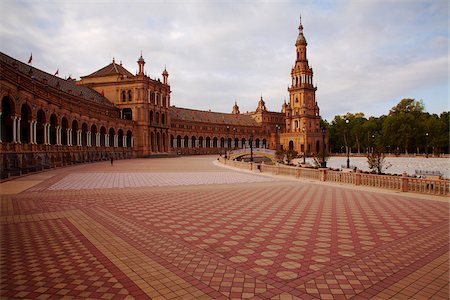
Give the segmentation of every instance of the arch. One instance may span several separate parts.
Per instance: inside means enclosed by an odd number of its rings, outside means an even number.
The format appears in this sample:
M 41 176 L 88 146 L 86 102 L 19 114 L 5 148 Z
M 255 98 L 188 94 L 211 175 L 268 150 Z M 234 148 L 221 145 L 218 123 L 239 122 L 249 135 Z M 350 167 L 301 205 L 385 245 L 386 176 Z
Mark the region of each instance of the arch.
M 67 130 L 69 126 L 68 119 L 65 117 L 63 117 L 61 123 L 61 144 L 64 145 L 68 145 L 68 141 L 69 141 L 68 137 L 68 133 Z
M 155 117 L 155 121 L 158 125 L 159 123 L 159 112 L 156 112 Z
M 179 134 L 177 137 L 177 148 L 181 148 L 181 137 Z
M 264 139 L 262 141 L 262 146 L 263 148 L 267 148 L 267 141 L 268 140 Z
M 30 143 L 31 139 L 30 135 L 31 119 L 31 109 L 28 104 L 23 104 L 21 108 L 20 132 L 20 134 L 21 143 L 27 144 Z
M 128 90 L 128 101 L 132 101 L 132 91 L 130 90 Z
M 228 138 L 227 141 L 227 148 L 230 148 L 231 147 L 231 143 L 232 139 L 230 138 Z
M 213 140 L 213 146 L 212 144 L 213 148 L 217 148 L 218 146 L 218 141 L 217 137 L 214 137 Z
M 294 142 L 293 141 L 289 141 L 289 148 L 287 148 L 291 151 L 295 150 L 294 149 Z
M 131 147 L 132 145 L 132 133 L 129 129 L 127 132 L 126 143 L 126 147 Z
M 241 143 L 241 145 L 242 143 L 241 148 L 245 148 L 246 139 L 244 138 L 242 138 Z
M 162 133 L 162 150 L 163 152 L 167 152 L 166 138 L 167 134 L 166 133 Z
M 171 148 L 174 148 L 174 136 L 172 135 L 170 135 L 170 144 Z
M 153 112 L 151 109 L 149 112 L 149 122 L 150 124 L 153 123 Z
M 196 146 L 196 138 L 197 137 L 193 136 L 191 138 L 191 144 L 192 148 L 195 148 Z
M 115 138 L 115 132 L 114 128 L 110 128 L 108 133 L 109 135 L 109 147 L 115 147 L 115 142 L 114 144 Z
M 206 148 L 210 148 L 211 146 L 211 138 L 210 137 L 206 137 Z
M 163 113 L 161 113 L 161 124 L 164 125 L 165 125 L 165 114 Z
M 203 137 L 200 136 L 199 139 L 199 148 L 203 148 Z
M 100 146 L 103 147 L 106 145 L 106 129 L 103 125 L 100 129 Z
M 44 124 L 46 123 L 46 119 L 44 111 L 41 109 L 39 109 L 36 116 L 36 141 L 34 141 L 38 144 L 44 144 Z
M 81 135 L 81 144 L 82 146 L 86 146 L 87 144 L 87 137 L 88 125 L 85 123 L 82 124 Z
M 123 140 L 123 135 L 124 137 L 123 131 L 124 130 L 120 129 L 118 131 L 118 147 L 124 147 Z
M 50 117 L 50 138 L 49 136 L 50 144 L 52 145 L 56 145 L 57 143 L 57 130 L 58 122 L 56 114 L 52 113 Z
M 73 119 L 71 128 L 72 130 L 72 134 L 71 138 L 72 140 L 72 144 L 73 146 L 77 146 L 78 144 L 78 137 L 77 139 L 78 131 L 78 123 L 75 119 L 74 121 Z M 38 112 L 38 125 L 39 123 L 39 110 Z M 43 141 L 43 138 L 42 139 Z
M 184 143 L 184 147 L 187 148 L 188 148 L 189 143 L 189 139 L 188 136 L 184 136 L 184 140 L 183 138 Z
M 126 92 L 123 90 L 121 94 L 121 96 L 122 102 L 126 102 Z
M 156 135 L 156 150 L 159 152 L 161 152 L 161 137 L 160 132 L 157 132 Z
M 320 151 L 320 142 L 318 139 L 316 142 L 316 153 L 319 153 Z
M 222 137 L 220 140 L 220 148 L 225 148 L 225 139 Z
M 260 148 L 260 141 L 258 137 L 255 141 L 255 146 L 256 148 Z
M 234 141 L 234 148 L 238 148 L 239 143 L 239 139 L 237 138 L 235 138 Z
M 297 120 L 295 120 L 295 123 L 294 128 L 297 129 L 299 128 L 299 121 Z
M 91 146 L 98 146 L 97 143 L 97 138 L 96 140 L 97 132 L 97 128 L 95 124 L 94 123 L 91 127 L 90 132 L 91 130 Z
M 132 109 L 130 108 L 126 108 L 122 109 L 122 118 L 128 120 L 132 120 L 133 118 Z

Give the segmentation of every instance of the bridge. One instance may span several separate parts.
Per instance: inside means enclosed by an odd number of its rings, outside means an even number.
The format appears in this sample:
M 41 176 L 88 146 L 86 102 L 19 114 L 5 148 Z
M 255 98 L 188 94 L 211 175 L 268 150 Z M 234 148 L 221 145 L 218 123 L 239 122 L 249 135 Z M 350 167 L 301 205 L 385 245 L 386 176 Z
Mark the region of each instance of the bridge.
M 253 156 L 256 157 L 265 157 L 271 159 L 272 161 L 276 161 L 275 150 L 268 149 L 264 148 L 253 148 Z M 250 156 L 251 154 L 251 149 L 249 148 L 242 148 L 244 149 L 239 149 L 228 151 L 227 157 L 232 160 L 240 158 L 244 156 Z

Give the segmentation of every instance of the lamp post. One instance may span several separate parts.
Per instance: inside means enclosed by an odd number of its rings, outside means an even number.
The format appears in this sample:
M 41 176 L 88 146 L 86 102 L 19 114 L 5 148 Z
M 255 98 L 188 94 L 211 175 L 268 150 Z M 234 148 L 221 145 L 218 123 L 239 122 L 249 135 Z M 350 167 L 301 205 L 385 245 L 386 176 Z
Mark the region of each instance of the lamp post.
M 426 154 L 426 158 L 428 158 L 428 139 L 429 133 L 427 132 L 425 133 L 426 141 L 426 145 L 425 150 Z
M 279 137 L 278 139 L 279 135 L 279 131 L 280 127 L 277 123 L 276 128 L 276 149 L 278 152 L 279 148 Z
M 351 168 L 350 167 L 350 160 L 349 156 L 350 156 L 349 148 L 347 140 L 346 132 L 347 128 L 348 123 L 349 125 L 349 120 L 347 119 L 345 120 L 346 126 L 344 132 L 344 136 L 346 145 L 347 159 L 347 169 Z
M 372 134 L 372 144 L 371 142 L 372 146 L 372 153 L 374 153 L 375 141 L 375 136 L 376 135 Z
M 250 147 L 250 161 L 253 162 L 253 137 L 254 137 L 252 132 L 249 139 Z
M 304 126 L 302 129 L 304 141 L 303 148 L 303 164 L 306 164 L 306 134 L 305 132 L 306 130 Z
M 322 127 L 322 159 L 321 166 L 322 168 L 326 168 L 327 166 L 325 159 L 325 150 L 326 152 L 325 146 L 325 142 L 326 128 L 324 127 Z

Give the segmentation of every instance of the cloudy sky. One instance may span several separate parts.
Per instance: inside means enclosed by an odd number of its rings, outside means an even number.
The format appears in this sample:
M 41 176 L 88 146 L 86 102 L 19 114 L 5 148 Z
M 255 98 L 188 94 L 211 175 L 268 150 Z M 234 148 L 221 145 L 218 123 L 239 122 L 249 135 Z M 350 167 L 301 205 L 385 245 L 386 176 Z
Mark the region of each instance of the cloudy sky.
M 368 116 L 378 116 L 385 113 L 403 98 L 423 99 L 427 112 L 438 113 L 449 110 L 448 81 L 449 36 L 448 31 L 449 2 L 445 0 L 424 1 L 412 0 L 382 0 L 278 1 L 236 0 L 232 1 L 178 0 L 140 1 L 136 0 L 28 1 L 2 0 L 0 4 L 0 51 L 26 63 L 33 52 L 33 66 L 53 74 L 58 68 L 60 77 L 77 77 L 87 75 L 110 63 L 113 57 L 131 72 L 135 74 L 141 50 L 146 61 L 145 70 L 150 77 L 159 78 L 166 64 L 172 91 L 172 104 L 181 107 L 226 112 L 230 112 L 235 99 L 243 112 L 254 110 L 262 93 L 268 109 L 279 111 L 284 99 L 288 99 L 287 87 L 290 81 L 290 70 L 295 60 L 295 43 L 300 13 L 308 46 L 308 59 L 314 70 L 314 81 L 318 88 L 317 97 L 322 116 L 329 121 L 336 115 L 348 112 L 363 112 Z

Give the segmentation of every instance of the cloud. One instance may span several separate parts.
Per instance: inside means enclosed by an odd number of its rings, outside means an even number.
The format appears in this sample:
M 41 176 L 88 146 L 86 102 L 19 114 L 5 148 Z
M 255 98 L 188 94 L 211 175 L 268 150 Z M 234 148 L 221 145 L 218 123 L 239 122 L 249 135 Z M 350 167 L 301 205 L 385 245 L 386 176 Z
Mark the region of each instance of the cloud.
M 1 2 L 0 41 L 4 52 L 25 62 L 33 51 L 33 65 L 51 73 L 59 67 L 61 76 L 71 75 L 77 77 L 89 74 L 109 63 L 114 57 L 133 73 L 137 70 L 136 61 L 142 50 L 146 63 L 146 71 L 152 78 L 159 78 L 165 64 L 169 70 L 173 104 L 183 107 L 229 112 L 236 98 L 242 111 L 255 110 L 261 92 L 269 109 L 279 111 L 284 98 L 288 98 L 287 86 L 290 81 L 290 71 L 295 59 L 295 40 L 297 35 L 298 17 L 302 12 L 304 29 L 308 44 L 308 56 L 315 73 L 314 80 L 318 87 L 317 98 L 323 116 L 329 120 L 348 111 L 362 111 L 369 115 L 379 115 L 385 113 L 403 97 L 423 97 L 426 106 L 441 111 L 448 108 L 448 1 L 304 1 L 218 1 L 95 1 L 91 2 L 65 1 L 47 1 L 43 2 L 6 0 Z

